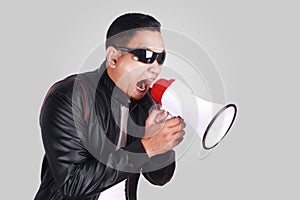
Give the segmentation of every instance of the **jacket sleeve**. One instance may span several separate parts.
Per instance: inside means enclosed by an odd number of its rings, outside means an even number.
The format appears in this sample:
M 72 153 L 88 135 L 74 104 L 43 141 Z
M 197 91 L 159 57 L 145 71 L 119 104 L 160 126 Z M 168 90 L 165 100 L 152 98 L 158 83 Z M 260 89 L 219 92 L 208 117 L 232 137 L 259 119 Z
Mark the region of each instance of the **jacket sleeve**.
M 149 161 L 149 157 L 145 156 L 140 159 L 133 159 L 130 154 L 126 154 L 127 151 L 138 151 L 143 147 L 139 139 L 132 144 L 127 146 L 123 149 L 110 152 L 108 158 L 117 166 L 128 168 L 128 171 L 120 171 L 113 167 L 109 167 L 93 157 L 85 147 L 79 135 L 82 132 L 88 131 L 86 122 L 83 117 L 76 113 L 82 113 L 78 105 L 74 105 L 70 99 L 64 94 L 57 92 L 53 92 L 47 97 L 41 110 L 40 121 L 42 136 L 46 157 L 49 163 L 51 172 L 55 182 L 61 193 L 67 199 L 82 199 L 98 193 L 124 180 L 132 175 L 134 171 L 141 169 L 142 165 Z
M 155 157 L 150 158 L 150 161 L 145 164 L 144 165 L 142 169 L 143 173 L 143 176 L 152 184 L 161 186 L 165 184 L 170 181 L 174 173 L 175 169 L 175 154 L 174 150 L 171 150 L 163 154 L 154 156 Z

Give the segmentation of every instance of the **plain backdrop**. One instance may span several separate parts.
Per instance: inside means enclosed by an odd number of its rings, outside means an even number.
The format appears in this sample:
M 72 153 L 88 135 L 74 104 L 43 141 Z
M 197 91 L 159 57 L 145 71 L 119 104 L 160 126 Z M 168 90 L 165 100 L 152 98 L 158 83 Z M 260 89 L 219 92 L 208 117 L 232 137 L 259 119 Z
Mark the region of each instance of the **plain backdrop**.
M 209 156 L 202 160 L 198 157 L 199 150 L 196 140 L 178 161 L 174 177 L 171 182 L 162 187 L 156 187 L 141 179 L 138 196 L 142 199 L 204 199 L 208 200 L 227 199 L 299 199 L 300 166 L 299 161 L 299 74 L 300 18 L 298 1 L 257 0 L 247 1 L 242 0 L 178 1 L 88 1 L 70 0 L 56 1 L 21 0 L 0 2 L 0 28 L 1 104 L 0 148 L 1 168 L 0 172 L 1 182 L 1 199 L 33 199 L 40 183 L 40 170 L 44 151 L 41 139 L 38 121 L 40 107 L 47 90 L 54 82 L 78 71 L 83 61 L 96 46 L 103 42 L 107 28 L 112 21 L 122 13 L 136 11 L 151 14 L 162 22 L 163 27 L 178 31 L 202 45 L 215 63 L 223 79 L 227 100 L 236 102 L 239 108 L 238 118 L 227 138 Z

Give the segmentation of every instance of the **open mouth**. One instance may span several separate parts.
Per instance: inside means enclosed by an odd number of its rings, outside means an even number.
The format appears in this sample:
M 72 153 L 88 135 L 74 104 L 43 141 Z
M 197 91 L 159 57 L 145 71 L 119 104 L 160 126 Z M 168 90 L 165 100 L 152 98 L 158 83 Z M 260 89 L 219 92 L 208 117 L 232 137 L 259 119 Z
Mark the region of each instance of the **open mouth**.
M 153 81 L 153 79 L 146 79 L 142 80 L 138 82 L 137 81 L 136 87 L 139 92 L 143 92 L 147 91 L 147 90 L 150 86 Z

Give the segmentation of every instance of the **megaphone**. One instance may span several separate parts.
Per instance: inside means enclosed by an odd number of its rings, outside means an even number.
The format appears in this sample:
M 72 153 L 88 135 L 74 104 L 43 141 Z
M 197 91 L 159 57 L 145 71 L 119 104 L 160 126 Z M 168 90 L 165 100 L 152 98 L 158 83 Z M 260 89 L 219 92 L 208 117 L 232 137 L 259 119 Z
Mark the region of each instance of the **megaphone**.
M 159 79 L 154 83 L 152 87 L 151 92 L 152 97 L 156 100 L 163 110 L 169 111 L 170 116 L 179 116 L 183 118 L 186 122 L 192 126 L 201 139 L 203 148 L 206 150 L 209 150 L 217 146 L 222 139 L 226 136 L 232 126 L 237 114 L 237 106 L 232 103 L 223 105 L 205 100 L 193 95 L 191 89 L 183 83 L 178 80 L 172 79 L 168 80 L 164 79 Z

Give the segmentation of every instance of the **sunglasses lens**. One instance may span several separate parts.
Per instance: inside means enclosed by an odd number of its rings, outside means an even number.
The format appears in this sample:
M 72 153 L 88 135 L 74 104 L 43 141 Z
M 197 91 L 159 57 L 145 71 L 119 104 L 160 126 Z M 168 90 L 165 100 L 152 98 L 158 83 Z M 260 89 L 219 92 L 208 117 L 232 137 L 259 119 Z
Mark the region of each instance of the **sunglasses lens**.
M 130 52 L 134 55 L 135 60 L 148 64 L 150 64 L 154 62 L 157 59 L 158 64 L 163 64 L 166 56 L 166 53 L 164 52 L 160 53 L 156 53 L 149 50 L 141 49 L 136 49 Z
M 149 63 L 153 63 L 155 59 L 154 53 L 150 51 L 142 49 L 135 49 L 137 50 L 133 50 L 132 52 L 135 58 L 135 60 L 137 60 L 144 63 L 149 64 Z
M 166 52 L 165 51 L 161 53 L 160 53 L 157 58 L 157 60 L 158 64 L 162 65 L 164 63 L 166 56 Z

